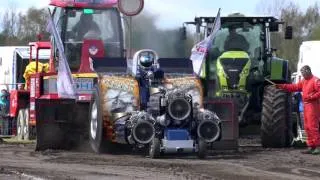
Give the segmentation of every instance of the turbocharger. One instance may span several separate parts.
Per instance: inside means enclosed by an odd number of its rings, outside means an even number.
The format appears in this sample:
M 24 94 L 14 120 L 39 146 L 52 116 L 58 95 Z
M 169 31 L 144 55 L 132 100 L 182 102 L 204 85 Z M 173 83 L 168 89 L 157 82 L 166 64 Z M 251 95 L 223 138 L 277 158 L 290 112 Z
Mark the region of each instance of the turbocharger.
M 219 118 L 215 113 L 205 109 L 201 109 L 197 112 L 197 116 L 196 118 L 198 122 L 197 123 L 197 136 L 203 139 L 208 143 L 213 142 L 219 139 L 221 135 L 221 123 Z
M 115 122 L 115 136 L 117 142 L 123 144 L 129 143 L 130 144 L 147 144 L 151 142 L 155 135 L 155 130 L 154 125 L 155 121 L 152 116 L 147 113 L 142 111 L 143 112 L 133 112 L 122 117 L 117 119 Z

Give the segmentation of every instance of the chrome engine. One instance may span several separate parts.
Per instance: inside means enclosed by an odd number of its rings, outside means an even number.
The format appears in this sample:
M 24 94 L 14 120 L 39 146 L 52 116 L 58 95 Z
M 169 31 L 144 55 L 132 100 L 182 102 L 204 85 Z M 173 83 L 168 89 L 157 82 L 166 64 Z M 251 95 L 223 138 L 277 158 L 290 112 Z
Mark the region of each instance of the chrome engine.
M 120 143 L 127 144 L 125 143 L 134 144 L 148 144 L 154 138 L 155 132 L 154 124 L 155 122 L 152 116 L 145 112 L 132 112 L 132 113 L 119 118 L 115 121 L 115 129 L 116 141 Z
M 191 153 L 196 151 L 196 143 L 199 138 L 203 139 L 208 143 L 218 140 L 221 134 L 220 122 L 219 118 L 215 113 L 208 110 L 199 108 L 198 104 L 193 102 L 193 97 L 187 92 L 190 91 L 179 87 L 179 89 L 163 89 L 154 94 L 151 95 L 148 108 L 148 112 L 153 115 L 156 123 L 156 136 L 161 140 L 162 144 L 161 150 L 166 153 Z

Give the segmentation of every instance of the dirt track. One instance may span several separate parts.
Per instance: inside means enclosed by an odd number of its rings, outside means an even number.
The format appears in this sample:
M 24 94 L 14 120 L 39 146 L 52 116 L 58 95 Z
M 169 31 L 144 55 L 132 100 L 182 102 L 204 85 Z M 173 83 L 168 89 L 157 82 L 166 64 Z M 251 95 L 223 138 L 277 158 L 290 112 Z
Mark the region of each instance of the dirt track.
M 150 159 L 142 155 L 99 155 L 91 153 L 56 151 L 34 152 L 34 145 L 22 145 L 0 144 L 0 179 L 95 179 L 110 179 L 114 180 L 121 179 L 188 179 L 235 179 L 239 180 L 256 179 L 297 179 L 301 180 L 306 179 L 320 179 L 320 156 L 304 155 L 300 153 L 301 149 L 264 149 L 259 146 L 258 140 L 240 139 L 241 146 L 238 152 L 221 152 L 210 155 L 207 160 L 199 160 L 194 156 L 184 156 L 180 157 L 168 156 L 161 159 L 155 160 Z

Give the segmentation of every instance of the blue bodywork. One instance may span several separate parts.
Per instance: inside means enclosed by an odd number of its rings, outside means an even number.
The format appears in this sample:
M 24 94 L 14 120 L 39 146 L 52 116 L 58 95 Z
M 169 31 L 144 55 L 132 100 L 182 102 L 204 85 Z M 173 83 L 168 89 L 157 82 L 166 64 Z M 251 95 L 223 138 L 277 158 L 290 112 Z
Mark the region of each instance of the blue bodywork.
M 165 129 L 164 134 L 165 139 L 170 140 L 190 140 L 189 131 L 186 129 Z
M 142 110 L 145 110 L 147 106 L 147 102 L 149 101 L 150 94 L 149 90 L 150 86 L 150 80 L 147 76 L 148 71 L 144 71 L 140 69 L 139 69 L 137 77 L 137 79 L 139 83 L 140 90 L 141 106 Z M 154 79 L 163 79 L 164 75 L 164 73 L 161 69 L 157 69 L 151 68 L 150 71 L 152 71 L 154 75 Z

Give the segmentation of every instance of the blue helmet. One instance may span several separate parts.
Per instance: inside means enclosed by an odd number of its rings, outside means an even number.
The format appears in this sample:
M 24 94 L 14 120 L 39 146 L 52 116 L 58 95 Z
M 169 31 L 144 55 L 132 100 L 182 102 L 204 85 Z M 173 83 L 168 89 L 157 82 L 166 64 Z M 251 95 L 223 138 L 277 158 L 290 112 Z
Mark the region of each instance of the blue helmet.
M 141 53 L 140 57 L 139 58 L 139 64 L 144 68 L 148 68 L 152 66 L 154 64 L 155 58 L 154 54 L 152 53 L 144 52 L 146 53 Z

